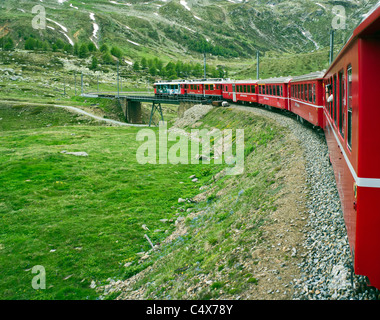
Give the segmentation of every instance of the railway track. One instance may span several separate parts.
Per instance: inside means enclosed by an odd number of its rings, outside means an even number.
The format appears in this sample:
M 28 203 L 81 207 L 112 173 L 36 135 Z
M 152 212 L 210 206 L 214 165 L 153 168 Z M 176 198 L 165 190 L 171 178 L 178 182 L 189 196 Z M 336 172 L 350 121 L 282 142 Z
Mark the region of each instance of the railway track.
M 294 299 L 331 300 L 341 299 L 348 300 L 373 300 L 380 299 L 379 291 L 366 285 L 366 278 L 356 275 L 352 272 L 353 264 L 340 201 L 333 170 L 329 161 L 328 148 L 322 130 L 301 124 L 294 115 L 289 114 L 279 111 L 271 111 L 258 107 L 248 107 L 232 103 L 231 108 L 245 112 L 253 113 L 273 120 L 280 125 L 288 128 L 297 140 L 304 151 L 306 166 L 307 182 L 309 186 L 309 192 L 307 204 L 308 212 L 308 219 L 304 231 L 305 237 L 302 245 L 305 249 L 306 253 L 299 267 L 302 275 L 299 279 L 294 279 L 291 284 L 295 288 Z

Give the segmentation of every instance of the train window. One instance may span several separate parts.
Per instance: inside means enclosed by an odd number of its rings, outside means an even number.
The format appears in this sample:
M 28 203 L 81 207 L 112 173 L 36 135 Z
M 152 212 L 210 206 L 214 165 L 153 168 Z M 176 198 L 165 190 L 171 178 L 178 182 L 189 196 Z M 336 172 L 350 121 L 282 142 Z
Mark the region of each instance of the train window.
M 335 74 L 333 78 L 333 118 L 336 126 L 337 124 L 337 75 Z
M 328 93 L 328 97 L 331 97 L 329 96 L 333 95 L 333 90 L 332 92 L 333 86 L 333 80 L 331 77 L 329 80 L 330 85 L 329 89 L 330 88 Z M 329 104 L 329 107 L 331 118 L 333 118 L 333 104 L 331 100 L 328 104 Z
M 247 86 L 245 85 L 243 86 L 244 92 L 245 93 L 247 93 Z
M 251 86 L 247 85 L 249 86 L 245 86 L 247 87 L 247 92 L 250 93 L 251 93 Z
M 315 105 L 316 101 L 316 86 L 317 85 L 313 84 L 313 90 L 312 88 L 313 92 L 313 101 L 312 101 Z
M 339 130 L 343 138 L 344 138 L 345 132 L 345 104 L 346 106 L 345 97 L 345 81 L 344 72 L 342 69 L 339 73 Z
M 308 100 L 310 102 L 312 102 L 312 85 L 310 84 L 308 84 L 308 97 L 309 95 Z
M 252 93 L 256 93 L 255 90 L 255 86 L 252 85 L 251 87 L 251 91 Z
M 210 85 L 210 90 L 213 91 L 214 89 L 214 85 Z
M 348 124 L 347 125 L 347 142 L 350 149 L 351 151 L 352 147 L 352 67 L 350 64 L 347 69 L 347 120 Z
M 280 96 L 283 96 L 283 88 L 284 87 L 280 86 Z
M 280 87 L 281 86 L 277 85 L 277 96 L 280 96 Z
M 299 83 L 298 88 L 298 99 L 301 99 L 301 86 Z

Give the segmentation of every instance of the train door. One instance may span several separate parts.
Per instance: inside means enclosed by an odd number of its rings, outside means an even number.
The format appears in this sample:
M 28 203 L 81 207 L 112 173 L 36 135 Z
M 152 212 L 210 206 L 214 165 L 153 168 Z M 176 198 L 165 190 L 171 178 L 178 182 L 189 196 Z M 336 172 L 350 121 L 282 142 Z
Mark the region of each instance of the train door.
M 234 84 L 232 84 L 233 99 L 233 102 L 237 102 L 236 95 L 236 85 Z

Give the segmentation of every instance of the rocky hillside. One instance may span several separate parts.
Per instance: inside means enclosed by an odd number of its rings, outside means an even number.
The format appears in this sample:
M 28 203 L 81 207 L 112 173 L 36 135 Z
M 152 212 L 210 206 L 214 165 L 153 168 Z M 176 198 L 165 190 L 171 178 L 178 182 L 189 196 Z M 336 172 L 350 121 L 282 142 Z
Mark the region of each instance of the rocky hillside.
M 117 43 L 131 59 L 148 54 L 171 57 L 180 55 L 189 57 L 205 50 L 215 55 L 227 57 L 246 57 L 253 56 L 257 50 L 266 51 L 302 52 L 315 50 L 328 45 L 328 35 L 333 17 L 332 8 L 337 5 L 342 5 L 346 8 L 347 22 L 347 29 L 339 35 L 338 40 L 348 36 L 361 17 L 378 0 L 354 0 L 344 1 L 322 0 L 318 2 L 307 0 L 174 0 L 126 0 L 111 1 L 107 0 L 78 1 L 74 0 L 42 0 L 26 1 L 2 0 L 0 7 L 0 37 L 10 32 L 14 40 L 20 45 L 24 38 L 32 34 L 48 40 L 59 38 L 70 44 L 80 41 L 92 41 L 99 47 L 102 43 L 112 44 Z M 37 15 L 32 13 L 32 8 L 36 5 L 41 5 L 46 9 L 47 25 L 46 30 L 33 30 L 32 19 Z

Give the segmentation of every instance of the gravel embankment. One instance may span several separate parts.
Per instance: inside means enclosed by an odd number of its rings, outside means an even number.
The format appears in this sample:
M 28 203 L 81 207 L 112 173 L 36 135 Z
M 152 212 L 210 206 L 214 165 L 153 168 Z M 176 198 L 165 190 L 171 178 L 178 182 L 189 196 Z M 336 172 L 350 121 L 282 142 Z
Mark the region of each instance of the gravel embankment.
M 352 261 L 341 207 L 333 170 L 329 162 L 327 143 L 322 132 L 305 126 L 296 121 L 293 117 L 285 116 L 281 113 L 270 111 L 264 109 L 232 105 L 236 109 L 248 110 L 254 113 L 273 119 L 279 124 L 289 128 L 298 139 L 304 151 L 306 161 L 307 181 L 310 187 L 309 198 L 307 205 L 308 211 L 308 221 L 304 229 L 305 239 L 303 245 L 306 251 L 303 261 L 299 266 L 302 275 L 300 279 L 294 279 L 291 284 L 295 289 L 293 299 L 332 300 L 342 299 L 347 300 L 370 300 L 379 298 L 379 293 L 373 289 L 366 287 L 364 277 L 351 276 Z

